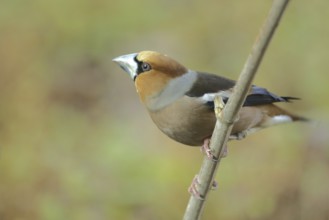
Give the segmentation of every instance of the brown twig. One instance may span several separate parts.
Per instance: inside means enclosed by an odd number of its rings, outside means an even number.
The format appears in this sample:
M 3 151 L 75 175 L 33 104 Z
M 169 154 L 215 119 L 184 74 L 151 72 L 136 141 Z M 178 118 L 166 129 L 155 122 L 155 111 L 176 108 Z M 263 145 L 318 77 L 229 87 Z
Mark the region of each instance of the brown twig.
M 196 220 L 200 219 L 209 190 L 210 189 L 218 166 L 226 144 L 234 123 L 246 97 L 251 84 L 260 63 L 270 41 L 283 13 L 289 1 L 290 0 L 274 0 L 268 16 L 263 26 L 248 58 L 242 70 L 233 92 L 222 112 L 216 114 L 217 120 L 212 137 L 210 147 L 214 156 L 218 158 L 218 160 L 210 160 L 207 156 L 203 161 L 201 168 L 198 175 L 196 189 L 199 195 L 198 197 L 191 195 L 189 202 L 184 215 L 184 220 Z M 215 100 L 215 108 L 219 108 L 220 103 L 219 96 Z

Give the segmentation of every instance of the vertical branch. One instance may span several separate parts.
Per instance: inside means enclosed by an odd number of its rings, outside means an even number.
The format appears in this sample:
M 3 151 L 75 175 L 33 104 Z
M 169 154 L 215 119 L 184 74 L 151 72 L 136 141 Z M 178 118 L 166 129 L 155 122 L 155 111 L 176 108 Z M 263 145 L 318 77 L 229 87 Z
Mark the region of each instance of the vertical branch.
M 219 163 L 234 123 L 246 97 L 251 85 L 253 79 L 264 54 L 283 13 L 289 1 L 290 0 L 274 0 L 268 16 L 249 55 L 236 84 L 233 92 L 222 112 L 215 111 L 216 115 L 217 120 L 212 137 L 210 147 L 213 153 L 218 160 L 216 161 L 210 160 L 207 156 L 203 161 L 201 168 L 198 175 L 198 182 L 197 189 L 202 199 L 196 197 L 192 195 L 191 196 L 184 215 L 184 220 L 196 220 L 200 219 L 209 190 L 210 189 Z M 215 102 L 215 110 L 220 109 L 220 97 L 216 97 Z

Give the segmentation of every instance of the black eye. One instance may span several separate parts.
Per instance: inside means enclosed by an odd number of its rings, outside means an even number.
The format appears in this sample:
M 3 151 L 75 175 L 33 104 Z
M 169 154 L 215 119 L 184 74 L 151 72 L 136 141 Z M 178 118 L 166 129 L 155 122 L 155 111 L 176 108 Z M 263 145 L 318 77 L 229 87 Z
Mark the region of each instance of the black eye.
M 145 72 L 151 70 L 151 68 L 150 64 L 149 64 L 145 62 L 144 61 L 141 65 L 141 68 L 143 72 Z

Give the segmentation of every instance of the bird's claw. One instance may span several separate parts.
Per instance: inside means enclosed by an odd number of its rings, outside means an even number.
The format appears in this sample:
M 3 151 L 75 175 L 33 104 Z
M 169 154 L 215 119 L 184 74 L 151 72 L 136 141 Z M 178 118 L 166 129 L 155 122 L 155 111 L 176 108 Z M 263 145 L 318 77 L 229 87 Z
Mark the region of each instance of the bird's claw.
M 205 153 L 207 157 L 208 158 L 213 161 L 216 162 L 218 161 L 218 158 L 213 154 L 213 150 L 211 149 L 209 145 L 210 145 L 210 138 L 209 140 L 208 138 L 204 140 L 204 143 L 201 148 L 201 151 Z M 220 158 L 222 158 L 226 157 L 228 153 L 227 147 L 225 144 L 224 149 L 223 153 L 220 156 Z
M 205 199 L 203 195 L 201 195 L 197 188 L 198 185 L 200 185 L 198 178 L 198 175 L 195 175 L 189 188 L 188 187 L 188 192 L 192 195 L 196 197 L 196 198 L 200 200 L 204 200 Z M 216 190 L 218 187 L 218 183 L 215 181 L 213 181 L 211 185 L 211 190 Z
M 188 192 L 195 197 L 200 200 L 204 200 L 204 196 L 201 195 L 197 188 L 198 184 L 199 186 L 200 184 L 198 180 L 198 175 L 194 175 L 196 176 L 194 177 L 190 186 L 188 189 Z
M 207 157 L 208 158 L 213 161 L 216 162 L 218 161 L 218 157 L 217 159 L 213 153 L 213 151 L 209 146 L 210 142 L 210 138 L 209 140 L 208 138 L 204 140 L 204 143 L 201 148 L 201 151 L 205 153 Z

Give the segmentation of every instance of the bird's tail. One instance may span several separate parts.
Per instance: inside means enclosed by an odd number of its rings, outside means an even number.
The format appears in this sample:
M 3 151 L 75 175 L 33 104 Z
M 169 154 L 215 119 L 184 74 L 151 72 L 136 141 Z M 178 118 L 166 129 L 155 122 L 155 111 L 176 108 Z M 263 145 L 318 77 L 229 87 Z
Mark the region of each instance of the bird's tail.
M 281 96 L 281 98 L 285 100 L 287 102 L 291 102 L 293 100 L 300 100 L 300 98 L 287 96 Z
M 311 120 L 309 119 L 308 118 L 297 115 L 292 114 L 285 110 L 281 109 L 283 111 L 292 118 L 293 121 L 297 121 L 308 122 Z M 281 96 L 281 98 L 285 100 L 287 102 L 292 102 L 294 100 L 300 100 L 300 98 L 287 96 Z
M 308 118 L 296 115 L 293 115 L 289 113 L 289 115 L 292 119 L 294 121 L 308 122 L 312 121 Z
M 278 106 L 273 104 L 271 108 L 270 109 L 270 114 L 272 117 L 277 116 L 284 115 L 290 117 L 291 120 L 294 121 L 308 122 L 311 121 L 311 120 L 305 117 L 290 113 L 289 111 L 285 110 Z M 289 97 L 288 100 L 290 99 L 293 97 Z M 294 98 L 292 99 L 296 99 L 298 98 Z

